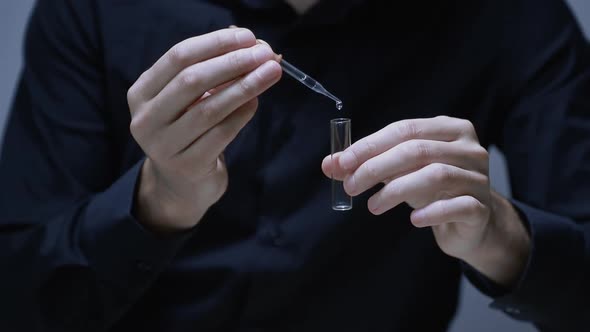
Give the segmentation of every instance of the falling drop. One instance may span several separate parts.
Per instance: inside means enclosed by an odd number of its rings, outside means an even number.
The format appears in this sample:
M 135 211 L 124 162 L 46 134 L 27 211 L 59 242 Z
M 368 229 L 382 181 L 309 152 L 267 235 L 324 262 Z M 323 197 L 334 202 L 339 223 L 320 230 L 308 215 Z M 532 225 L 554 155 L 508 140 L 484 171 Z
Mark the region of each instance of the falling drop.
M 337 101 L 336 103 L 336 107 L 339 111 L 340 110 L 343 108 L 343 103 L 341 101 Z

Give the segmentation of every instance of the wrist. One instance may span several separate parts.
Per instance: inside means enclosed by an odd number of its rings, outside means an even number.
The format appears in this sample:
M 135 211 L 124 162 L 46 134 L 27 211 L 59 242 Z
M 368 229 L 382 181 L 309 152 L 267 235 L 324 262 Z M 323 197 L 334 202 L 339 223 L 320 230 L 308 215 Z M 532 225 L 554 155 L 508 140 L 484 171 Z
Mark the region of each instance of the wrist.
M 139 183 L 136 194 L 136 206 L 135 211 L 138 221 L 149 230 L 159 234 L 167 234 L 185 231 L 195 226 L 198 222 L 204 213 L 199 213 L 195 203 L 189 204 L 184 203 L 184 200 L 167 190 L 165 185 L 162 185 L 161 181 L 156 173 L 150 160 L 147 158 L 142 167 L 140 175 Z
M 530 253 L 530 237 L 522 219 L 510 202 L 497 193 L 492 192 L 492 212 L 482 240 L 480 244 L 469 256 L 462 259 L 484 275 L 500 285 L 511 288 L 517 283 L 525 269 Z

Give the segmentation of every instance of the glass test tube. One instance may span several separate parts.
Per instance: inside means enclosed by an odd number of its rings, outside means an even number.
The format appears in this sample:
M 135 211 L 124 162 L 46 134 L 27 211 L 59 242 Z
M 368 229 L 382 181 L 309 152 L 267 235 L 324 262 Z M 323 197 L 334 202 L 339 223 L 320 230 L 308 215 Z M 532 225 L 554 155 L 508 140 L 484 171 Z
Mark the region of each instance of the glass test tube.
M 331 159 L 337 153 L 343 151 L 351 145 L 351 120 L 346 118 L 339 118 L 330 120 L 331 136 Z M 335 179 L 332 177 L 332 209 L 339 211 L 346 211 L 352 209 L 352 197 L 346 193 L 343 186 L 343 182 Z

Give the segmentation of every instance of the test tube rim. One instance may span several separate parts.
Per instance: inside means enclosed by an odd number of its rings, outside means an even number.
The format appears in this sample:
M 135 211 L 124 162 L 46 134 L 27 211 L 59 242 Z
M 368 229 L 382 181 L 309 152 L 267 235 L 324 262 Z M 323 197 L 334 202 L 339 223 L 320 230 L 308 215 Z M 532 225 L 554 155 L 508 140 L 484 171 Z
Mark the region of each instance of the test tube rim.
M 349 122 L 351 122 L 351 119 L 349 118 L 337 118 L 335 119 L 331 119 L 331 123 L 334 124 L 341 124 Z

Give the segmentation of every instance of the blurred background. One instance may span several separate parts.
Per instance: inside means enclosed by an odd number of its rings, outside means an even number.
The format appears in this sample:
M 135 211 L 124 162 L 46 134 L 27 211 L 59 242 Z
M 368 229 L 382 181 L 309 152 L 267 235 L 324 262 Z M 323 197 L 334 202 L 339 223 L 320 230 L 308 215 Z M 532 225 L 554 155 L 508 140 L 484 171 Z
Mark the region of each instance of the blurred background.
M 0 41 L 2 45 L 0 49 L 0 143 L 3 136 L 5 121 L 14 91 L 16 81 L 22 62 L 22 38 L 26 22 L 34 0 L 5 0 L 0 2 Z M 465 279 L 462 284 L 461 300 L 458 314 L 450 330 L 452 332 L 476 331 L 481 332 L 531 332 L 536 330 L 530 325 L 512 320 L 503 314 L 488 307 L 490 300 L 475 290 Z M 492 149 L 491 158 L 492 182 L 497 191 L 509 196 L 510 190 L 506 175 L 504 160 L 499 152 Z M 590 36 L 590 0 L 567 0 L 578 18 L 587 35 Z

